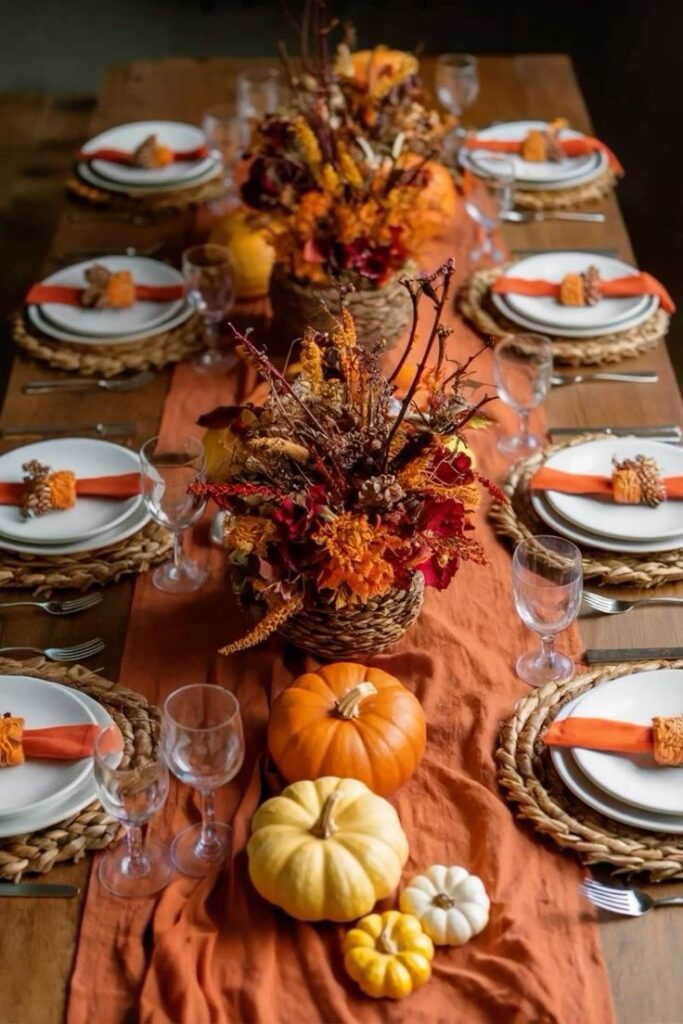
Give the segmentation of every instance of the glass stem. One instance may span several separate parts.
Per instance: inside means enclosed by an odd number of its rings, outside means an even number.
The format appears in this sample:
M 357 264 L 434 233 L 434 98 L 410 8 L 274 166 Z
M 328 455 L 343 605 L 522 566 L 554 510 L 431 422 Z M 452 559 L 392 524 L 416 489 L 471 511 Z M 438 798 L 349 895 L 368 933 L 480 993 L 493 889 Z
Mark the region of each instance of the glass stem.
M 204 320 L 206 345 L 208 351 L 215 352 L 219 349 L 219 339 L 217 325 L 215 321 L 207 318 Z
M 215 802 L 213 789 L 206 791 L 201 791 L 201 809 L 202 815 L 201 834 L 199 842 L 200 847 L 207 849 L 211 849 L 217 844 L 217 839 L 214 828 L 215 818 Z
M 176 530 L 173 535 L 173 565 L 175 573 L 178 574 L 182 566 L 183 560 L 183 535 L 182 530 Z
M 554 658 L 555 638 L 552 634 L 549 636 L 541 636 L 541 660 L 544 667 L 548 667 L 552 666 Z
M 529 411 L 521 408 L 518 412 L 520 438 L 525 445 L 527 443 L 529 436 Z
M 129 826 L 126 835 L 130 864 L 130 874 L 135 875 L 140 875 L 144 873 L 143 852 L 143 836 L 142 829 L 138 826 Z

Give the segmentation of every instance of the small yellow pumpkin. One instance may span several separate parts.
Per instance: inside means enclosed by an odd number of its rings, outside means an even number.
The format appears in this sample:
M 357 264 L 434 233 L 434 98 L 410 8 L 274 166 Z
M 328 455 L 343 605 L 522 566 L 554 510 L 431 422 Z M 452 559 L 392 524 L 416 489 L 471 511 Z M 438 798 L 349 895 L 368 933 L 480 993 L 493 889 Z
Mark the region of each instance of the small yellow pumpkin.
M 340 922 L 349 921 L 368 913 L 378 899 L 388 896 L 395 890 L 408 855 L 408 843 L 395 810 L 386 800 L 376 795 L 356 779 L 324 777 L 313 781 L 299 781 L 288 786 L 281 795 L 268 800 L 257 810 L 252 823 L 252 833 L 247 846 L 250 879 L 259 894 L 297 919 L 310 921 L 329 920 Z
M 359 985 L 364 993 L 374 998 L 404 998 L 424 985 L 431 976 L 431 965 L 434 955 L 434 946 L 431 939 L 424 933 L 418 920 L 413 915 L 391 910 L 381 914 L 371 914 L 365 917 L 346 933 L 343 944 L 344 964 L 347 972 Z
M 255 220 L 253 213 L 242 208 L 237 208 L 214 225 L 210 235 L 210 241 L 227 247 L 230 251 L 234 267 L 236 294 L 239 299 L 252 299 L 267 296 L 269 288 L 269 282 L 275 256 L 275 252 L 268 240 L 267 230 L 259 220 Z

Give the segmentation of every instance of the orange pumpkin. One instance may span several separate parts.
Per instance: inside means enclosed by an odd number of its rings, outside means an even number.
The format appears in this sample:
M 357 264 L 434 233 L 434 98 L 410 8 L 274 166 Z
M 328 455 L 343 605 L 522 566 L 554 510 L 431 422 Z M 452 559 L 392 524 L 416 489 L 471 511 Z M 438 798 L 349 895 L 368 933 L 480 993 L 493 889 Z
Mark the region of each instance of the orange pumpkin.
M 382 797 L 396 790 L 413 774 L 423 754 L 426 741 L 426 723 L 422 708 L 416 697 L 395 678 L 382 670 L 345 662 L 331 664 L 301 676 L 282 692 L 272 705 L 268 731 L 268 742 L 271 755 L 280 772 L 288 782 L 331 775 L 359 779 Z
M 458 206 L 458 196 L 452 176 L 446 167 L 436 161 L 430 160 L 423 163 L 421 174 L 424 183 L 417 193 L 413 210 L 414 216 L 427 228 L 436 233 L 442 232 L 446 223 L 454 217 Z M 403 166 L 412 167 L 422 163 L 422 158 L 412 153 L 407 153 L 402 161 Z

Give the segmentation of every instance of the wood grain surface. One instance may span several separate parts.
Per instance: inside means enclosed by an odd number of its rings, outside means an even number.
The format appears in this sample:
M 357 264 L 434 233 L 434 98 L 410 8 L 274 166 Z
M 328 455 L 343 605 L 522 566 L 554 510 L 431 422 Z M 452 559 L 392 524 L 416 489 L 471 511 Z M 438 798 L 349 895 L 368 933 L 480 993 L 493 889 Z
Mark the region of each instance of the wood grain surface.
M 0 909 L 0 1024 L 58 1024 L 64 1017 L 69 978 L 81 914 L 81 901 L 5 900 Z M 673 908 L 636 920 L 605 920 L 600 927 L 620 1024 L 680 1024 L 683 986 L 677 960 L 683 943 L 683 910 Z M 201 62 L 188 59 L 138 63 L 109 70 L 88 133 L 120 122 L 153 117 L 197 121 L 207 106 L 231 99 L 236 69 L 255 63 L 218 59 Z M 522 117 L 567 116 L 575 127 L 590 130 L 590 122 L 569 61 L 563 54 L 481 59 L 481 96 L 467 118 L 473 124 Z M 547 403 L 549 419 L 554 426 L 683 422 L 683 407 L 666 349 L 662 345 L 656 352 L 623 365 L 628 369 L 657 369 L 660 385 L 586 385 L 555 390 Z M 132 445 L 155 432 L 169 377 L 162 372 L 143 392 L 116 395 L 86 394 L 76 400 L 52 395 L 28 397 L 20 392 L 25 380 L 59 375 L 17 357 L 11 370 L 1 425 L 23 422 L 89 422 L 130 419 L 136 424 Z M 132 585 L 126 581 L 104 589 L 102 605 L 77 618 L 53 619 L 25 608 L 0 613 L 0 644 L 66 644 L 98 635 L 106 641 L 106 652 L 96 660 L 108 677 L 116 679 L 126 628 Z M 175 257 L 192 231 L 192 214 L 181 215 L 151 226 L 133 226 L 118 217 L 64 203 L 50 251 L 60 257 L 87 246 L 146 246 L 163 242 L 166 256 Z M 553 223 L 507 226 L 506 235 L 510 248 L 615 248 L 626 260 L 634 257 L 615 198 L 601 205 L 608 215 L 606 225 Z M 64 154 L 75 148 L 85 127 L 84 111 L 64 110 L 46 118 L 34 100 L 15 110 L 14 124 L 34 126 L 35 148 L 27 176 L 19 169 L 5 198 L 30 196 L 41 178 L 34 168 L 56 153 L 64 166 Z M 682 643 L 681 612 L 670 608 L 610 619 L 583 620 L 582 631 L 587 646 L 631 646 Z M 49 881 L 85 884 L 89 862 L 54 869 Z M 25 270 L 24 286 L 41 270 L 39 261 Z M 10 216 L 21 231 L 20 204 Z M 39 230 L 44 233 L 51 215 L 48 208 Z M 425 60 L 426 78 L 432 69 Z M 681 586 L 666 591 L 683 593 Z M 675 891 L 671 885 L 657 891 Z

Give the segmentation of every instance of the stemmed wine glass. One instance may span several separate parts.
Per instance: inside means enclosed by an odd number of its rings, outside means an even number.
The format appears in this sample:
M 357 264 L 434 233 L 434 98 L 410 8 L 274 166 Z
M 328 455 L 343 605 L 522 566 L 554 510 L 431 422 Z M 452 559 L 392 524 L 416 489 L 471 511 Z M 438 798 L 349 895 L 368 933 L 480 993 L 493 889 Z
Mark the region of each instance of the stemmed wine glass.
M 194 368 L 201 372 L 218 372 L 230 369 L 237 361 L 235 355 L 221 350 L 219 325 L 235 301 L 235 284 L 233 263 L 230 252 L 225 246 L 209 243 L 190 247 L 184 251 L 182 258 L 182 272 L 188 288 L 188 295 L 204 321 L 207 350 L 193 361 Z
M 276 110 L 281 100 L 282 88 L 282 76 L 280 70 L 274 67 L 252 69 L 238 74 L 236 80 L 236 94 L 237 112 L 240 117 L 249 119 L 253 123 Z
M 553 535 L 541 535 L 528 538 L 518 544 L 513 557 L 513 593 L 516 610 L 525 625 L 539 636 L 541 641 L 541 650 L 521 655 L 515 666 L 519 677 L 532 686 L 540 686 L 549 681 L 561 681 L 571 678 L 574 668 L 573 659 L 555 650 L 555 636 L 572 623 L 578 614 L 582 596 L 583 575 L 581 551 L 571 542 Z
M 177 869 L 188 875 L 199 877 L 217 869 L 227 857 L 231 827 L 215 821 L 215 790 L 235 777 L 243 763 L 245 748 L 242 722 L 238 700 L 230 692 L 218 686 L 205 684 L 183 686 L 168 697 L 163 708 L 162 732 L 164 749 L 170 769 L 177 778 L 195 787 L 201 795 L 202 823 L 185 828 L 173 841 L 171 853 Z
M 499 398 L 517 411 L 519 420 L 519 433 L 498 439 L 498 447 L 504 454 L 515 457 L 531 453 L 542 444 L 542 439 L 529 433 L 529 412 L 543 403 L 551 384 L 553 361 L 552 344 L 548 338 L 530 332 L 504 336 L 499 340 L 494 350 L 494 378 Z
M 155 755 L 141 767 L 132 768 L 123 759 L 123 741 L 118 726 L 112 725 L 102 729 L 96 737 L 94 745 L 94 779 L 98 796 L 106 811 L 126 827 L 126 841 L 105 852 L 100 861 L 98 875 L 103 886 L 114 895 L 125 897 L 145 897 L 156 893 L 170 881 L 173 871 L 165 845 L 148 837 L 143 839 L 143 827 L 163 806 L 169 790 L 169 775 L 165 761 Z
M 465 189 L 465 208 L 468 214 L 482 230 L 482 240 L 470 254 L 470 258 L 474 263 L 487 256 L 495 263 L 503 262 L 504 254 L 494 243 L 494 234 L 499 228 L 503 215 L 511 209 L 513 202 L 513 188 L 515 180 L 515 171 L 513 163 L 508 158 L 488 155 L 477 159 L 480 175 L 467 171 L 467 185 Z
M 478 64 L 475 56 L 462 53 L 442 54 L 437 58 L 435 76 L 436 95 L 443 106 L 455 117 L 461 118 L 465 110 L 473 104 L 479 94 Z M 445 156 L 455 162 L 466 133 L 462 126 L 458 125 L 449 133 L 444 141 Z
M 249 145 L 251 133 L 250 125 L 248 120 L 235 114 L 234 108 L 229 105 L 220 105 L 209 108 L 203 115 L 202 126 L 208 145 L 215 159 L 219 160 L 222 167 L 226 194 L 232 195 L 234 191 L 234 173 Z
M 145 442 L 140 450 L 142 496 L 155 521 L 173 532 L 174 538 L 173 561 L 159 566 L 154 572 L 152 578 L 157 589 L 174 593 L 190 592 L 199 589 L 207 579 L 208 573 L 203 567 L 185 557 L 183 549 L 183 531 L 194 525 L 201 517 L 206 506 L 206 498 L 189 492 L 190 485 L 205 482 L 205 457 L 203 445 L 198 439 L 190 436 L 182 436 L 167 445 L 156 436 Z

